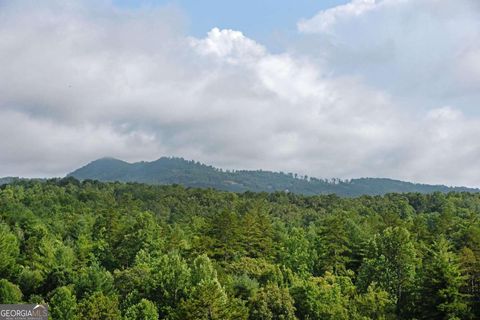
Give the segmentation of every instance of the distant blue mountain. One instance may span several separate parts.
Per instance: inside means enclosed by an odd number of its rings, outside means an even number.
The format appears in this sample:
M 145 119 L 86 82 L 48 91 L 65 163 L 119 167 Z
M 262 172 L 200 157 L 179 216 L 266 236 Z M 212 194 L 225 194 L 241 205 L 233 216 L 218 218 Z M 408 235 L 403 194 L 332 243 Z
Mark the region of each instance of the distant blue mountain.
M 240 170 L 236 171 L 226 171 L 210 166 L 181 158 L 171 158 L 163 157 L 155 161 L 130 163 L 112 158 L 104 158 L 96 160 L 74 171 L 68 175 L 83 181 L 87 179 L 105 181 L 135 182 L 150 184 L 180 184 L 188 187 L 211 188 L 228 191 L 239 192 L 251 191 L 256 192 L 267 192 L 282 191 L 308 195 L 325 194 L 336 194 L 340 196 L 377 195 L 388 193 L 396 193 L 417 192 L 422 193 L 445 192 L 479 192 L 480 190 L 463 187 L 450 187 L 442 185 L 433 185 L 419 184 L 383 178 L 364 178 L 345 181 L 337 179 L 330 180 L 301 177 L 291 174 L 259 170 L 255 171 Z
M 2 177 L 4 178 L 0 178 L 0 185 L 7 184 L 12 182 L 17 179 L 19 178 L 11 177 Z

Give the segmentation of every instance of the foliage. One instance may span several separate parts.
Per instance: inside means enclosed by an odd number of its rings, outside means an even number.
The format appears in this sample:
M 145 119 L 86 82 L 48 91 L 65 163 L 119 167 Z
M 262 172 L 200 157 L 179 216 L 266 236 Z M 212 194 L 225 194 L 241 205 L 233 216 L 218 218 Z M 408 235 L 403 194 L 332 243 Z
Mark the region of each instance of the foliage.
M 17 238 L 10 230 L 9 226 L 5 224 L 0 224 L 0 277 L 6 277 L 16 272 L 15 266 L 19 253 L 19 242 Z
M 424 264 L 424 268 L 422 276 L 421 296 L 423 297 L 421 301 L 423 306 L 435 306 L 435 308 L 429 308 L 429 312 L 427 316 L 437 319 L 463 319 L 467 317 L 468 313 L 468 306 L 465 294 L 460 291 L 465 284 L 465 278 L 462 274 L 460 265 L 457 257 L 451 250 L 451 246 L 447 239 L 440 237 L 433 245 L 432 249 L 429 252 Z
M 72 292 L 68 287 L 59 287 L 54 291 L 49 304 L 49 312 L 52 318 L 56 320 L 68 320 L 75 319 L 76 315 L 77 302 L 75 296 Z
M 415 269 L 417 262 L 415 249 L 410 239 L 410 233 L 406 229 L 399 227 L 388 227 L 383 231 L 381 235 L 376 235 L 369 244 L 367 248 L 367 254 L 359 273 L 359 288 L 366 288 L 374 282 L 382 289 L 388 292 L 397 304 L 397 312 L 400 313 L 402 305 L 405 303 L 405 298 L 406 292 L 411 289 L 415 279 Z
M 312 178 L 291 173 L 275 172 L 260 170 L 253 171 L 241 170 L 227 171 L 193 161 L 186 160 L 182 158 L 171 158 L 163 157 L 155 161 L 149 162 L 144 161 L 131 164 L 114 158 L 104 158 L 96 160 L 83 167 L 72 172 L 70 176 L 82 180 L 88 179 L 104 181 L 110 181 L 133 182 L 164 185 L 169 184 L 176 184 L 198 188 L 212 188 L 234 192 L 243 192 L 247 191 L 264 192 L 284 191 L 307 195 L 326 194 L 336 194 L 344 196 L 375 195 L 396 192 L 419 192 L 423 193 L 459 191 L 476 192 L 480 190 L 461 187 L 453 187 L 417 184 L 388 179 L 372 178 L 365 178 L 348 180 L 334 179 L 322 179 Z
M 18 286 L 12 283 L 5 279 L 1 279 L 0 282 L 0 304 L 12 304 L 21 302 L 22 297 L 22 293 Z
M 250 319 L 255 320 L 289 320 L 296 319 L 295 314 L 294 302 L 289 293 L 288 289 L 279 287 L 273 284 L 268 284 L 257 292 L 255 296 L 251 300 Z
M 332 195 L 303 196 L 292 193 L 236 193 L 187 188 L 178 185 L 158 186 L 133 183 L 104 183 L 90 180 L 80 181 L 70 178 L 40 181 L 16 180 L 0 188 L 0 303 L 47 302 L 53 319 L 353 319 L 480 319 L 480 195 L 474 193 L 424 194 L 416 193 L 344 198 Z
M 80 302 L 78 306 L 79 316 L 80 319 L 98 320 L 117 320 L 121 318 L 120 312 L 118 308 L 118 300 L 116 296 L 105 296 L 102 292 L 97 292 L 86 298 Z
M 158 314 L 156 306 L 150 301 L 143 298 L 140 302 L 128 308 L 125 314 L 124 320 L 158 320 Z

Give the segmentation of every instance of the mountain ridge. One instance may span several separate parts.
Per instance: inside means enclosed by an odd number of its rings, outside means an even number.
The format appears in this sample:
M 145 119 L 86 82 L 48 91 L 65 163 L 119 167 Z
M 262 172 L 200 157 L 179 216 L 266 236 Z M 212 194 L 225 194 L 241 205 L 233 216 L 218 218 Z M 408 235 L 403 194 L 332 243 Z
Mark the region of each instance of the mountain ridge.
M 329 180 L 295 175 L 297 174 L 259 170 L 224 170 L 195 161 L 176 157 L 162 157 L 152 162 L 144 161 L 131 163 L 115 158 L 105 157 L 93 161 L 67 175 L 81 180 L 117 181 L 122 182 L 134 182 L 158 185 L 173 184 L 179 184 L 187 187 L 206 188 L 212 188 L 226 191 L 239 192 L 267 192 L 284 191 L 307 195 L 326 194 L 336 194 L 340 196 L 379 195 L 389 193 L 397 193 L 418 192 L 422 193 L 445 192 L 480 192 L 479 189 L 463 187 L 451 187 L 443 185 L 437 185 L 421 184 L 385 178 L 360 178 L 347 180 L 333 179 Z

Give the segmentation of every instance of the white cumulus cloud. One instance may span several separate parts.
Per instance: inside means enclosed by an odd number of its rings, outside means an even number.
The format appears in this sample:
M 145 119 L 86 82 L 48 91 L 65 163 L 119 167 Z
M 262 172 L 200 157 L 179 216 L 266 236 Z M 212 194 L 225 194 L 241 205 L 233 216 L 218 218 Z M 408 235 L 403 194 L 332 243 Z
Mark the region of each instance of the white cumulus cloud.
M 480 185 L 480 166 L 476 163 L 480 153 L 477 138 L 480 133 L 480 118 L 467 109 L 478 101 L 477 60 L 478 7 L 466 0 L 460 0 L 454 8 L 443 2 L 428 0 L 410 1 L 406 0 L 358 1 L 330 9 L 300 23 L 300 30 L 309 33 L 308 45 L 276 53 L 239 31 L 214 28 L 201 39 L 184 34 L 180 14 L 171 8 L 143 9 L 118 8 L 108 2 L 33 1 L 0 3 L 0 134 L 0 175 L 45 176 L 62 175 L 95 158 L 112 155 L 129 161 L 152 160 L 164 155 L 176 155 L 227 168 L 268 169 L 294 172 L 320 177 L 338 177 L 381 176 L 436 183 Z M 428 25 L 420 29 L 420 21 Z
M 376 8 L 378 5 L 376 0 L 354 0 L 349 3 L 321 11 L 315 16 L 308 20 L 302 20 L 297 24 L 300 31 L 308 33 L 327 32 L 338 20 L 347 19 L 360 16 L 363 14 Z

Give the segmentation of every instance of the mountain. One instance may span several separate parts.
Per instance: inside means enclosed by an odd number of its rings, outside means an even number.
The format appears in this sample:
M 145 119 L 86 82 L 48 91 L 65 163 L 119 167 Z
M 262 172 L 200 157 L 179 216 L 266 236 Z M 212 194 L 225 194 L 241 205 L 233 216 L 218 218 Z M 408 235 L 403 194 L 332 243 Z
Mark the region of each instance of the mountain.
M 130 163 L 112 158 L 103 158 L 92 162 L 67 175 L 82 180 L 87 179 L 105 181 L 136 182 L 150 184 L 178 184 L 190 187 L 211 188 L 228 191 L 239 192 L 251 191 L 256 192 L 264 192 L 284 191 L 307 195 L 324 194 L 336 194 L 340 196 L 377 195 L 396 192 L 396 193 L 415 192 L 425 193 L 454 191 L 459 192 L 479 192 L 480 190 L 462 187 L 449 187 L 441 185 L 426 185 L 381 178 L 363 178 L 344 181 L 337 179 L 330 180 L 302 177 L 291 174 L 258 170 L 254 171 L 241 170 L 235 171 L 227 171 L 193 161 L 189 161 L 182 158 L 171 158 L 163 157 L 155 161 Z
M 2 185 L 10 183 L 18 179 L 19 178 L 11 177 L 0 177 L 0 185 Z

